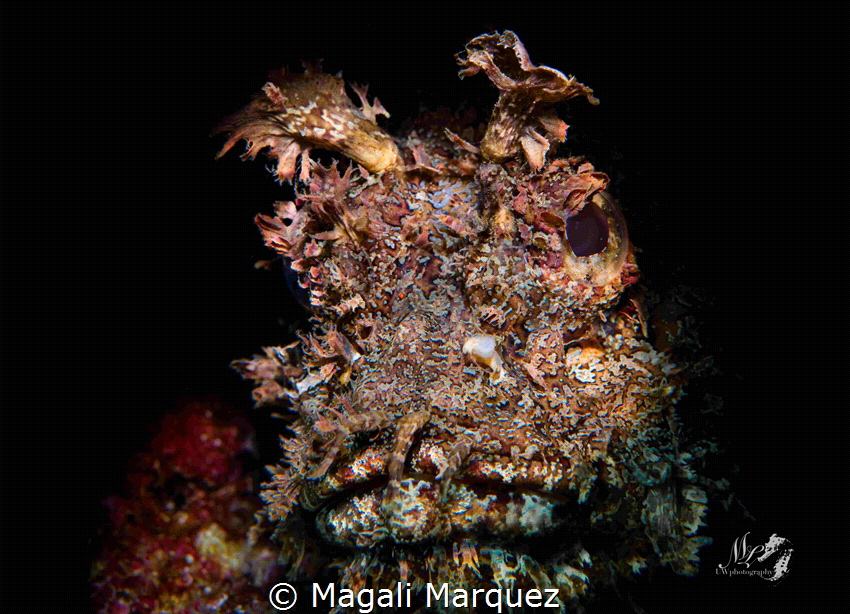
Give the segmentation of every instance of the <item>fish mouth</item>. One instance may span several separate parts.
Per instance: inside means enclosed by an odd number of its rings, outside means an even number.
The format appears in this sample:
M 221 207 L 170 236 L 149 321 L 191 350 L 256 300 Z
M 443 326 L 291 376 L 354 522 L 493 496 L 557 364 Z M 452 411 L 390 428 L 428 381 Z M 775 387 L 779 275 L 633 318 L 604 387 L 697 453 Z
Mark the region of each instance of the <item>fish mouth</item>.
M 537 491 L 499 483 L 470 482 L 463 480 L 453 480 L 447 483 L 436 480 L 433 476 L 406 475 L 395 489 L 390 489 L 387 483 L 350 491 L 331 500 L 317 515 L 317 525 L 326 539 L 339 545 L 357 548 L 371 547 L 387 539 L 398 544 L 411 544 L 434 541 L 456 541 L 485 535 L 502 539 L 515 539 L 550 534 L 567 523 L 575 524 L 580 507 L 576 497 Z
M 554 496 L 578 490 L 584 494 L 593 481 L 593 472 L 577 466 L 567 459 L 562 458 L 557 460 L 521 459 L 502 454 L 489 454 L 473 452 L 460 469 L 452 478 L 453 482 L 507 486 Z M 302 492 L 301 503 L 306 509 L 314 510 L 324 506 L 324 501 L 352 491 L 375 487 L 377 482 L 387 479 L 387 469 L 391 450 L 384 446 L 370 446 L 340 457 L 328 473 L 317 480 L 308 480 Z M 417 478 L 424 481 L 439 481 L 447 462 L 447 455 L 443 446 L 435 441 L 420 441 L 410 450 L 403 477 Z
M 580 504 L 578 491 L 547 492 L 515 483 L 483 479 L 480 473 L 466 475 L 475 459 L 447 481 L 438 478 L 438 472 L 413 472 L 409 458 L 399 484 L 392 489 L 378 449 L 357 454 L 363 460 L 374 459 L 373 473 L 362 471 L 360 480 L 341 483 L 333 495 L 317 500 L 312 512 L 302 509 L 309 528 L 302 532 L 321 538 L 321 553 L 353 558 L 357 565 L 346 581 L 357 582 L 374 571 L 373 587 L 395 587 L 397 581 L 410 583 L 414 591 L 422 591 L 425 582 L 443 581 L 452 586 L 487 587 L 502 586 L 506 582 L 517 588 L 565 588 L 562 597 L 569 600 L 586 591 L 591 574 L 607 571 L 607 567 L 594 567 L 591 553 L 616 550 L 622 533 L 602 534 L 593 519 L 606 488 L 593 488 L 588 498 Z M 335 466 L 325 478 L 311 482 L 314 494 L 320 488 L 330 489 L 331 480 L 354 470 L 349 462 Z

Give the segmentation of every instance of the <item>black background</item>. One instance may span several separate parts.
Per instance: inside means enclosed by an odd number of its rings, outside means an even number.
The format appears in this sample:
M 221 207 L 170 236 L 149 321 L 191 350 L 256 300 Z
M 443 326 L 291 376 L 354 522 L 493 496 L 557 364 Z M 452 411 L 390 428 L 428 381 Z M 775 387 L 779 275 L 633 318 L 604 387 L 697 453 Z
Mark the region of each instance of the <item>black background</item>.
M 793 330 L 802 318 L 814 318 L 806 293 L 810 281 L 796 260 L 816 239 L 813 230 L 789 218 L 799 192 L 780 168 L 793 164 L 793 128 L 782 102 L 785 55 L 782 32 L 768 33 L 756 42 L 749 26 L 724 17 L 686 22 L 666 15 L 534 14 L 459 16 L 421 14 L 412 19 L 362 8 L 340 16 L 319 5 L 314 11 L 267 11 L 247 16 L 157 15 L 155 20 L 115 19 L 108 28 L 75 40 L 48 62 L 31 68 L 41 83 L 62 83 L 60 88 L 36 88 L 37 110 L 55 123 L 60 146 L 42 142 L 33 164 L 46 164 L 44 185 L 34 182 L 30 239 L 45 249 L 56 293 L 38 319 L 63 342 L 38 348 L 27 372 L 31 413 L 47 408 L 58 417 L 41 427 L 57 459 L 44 477 L 61 495 L 69 568 L 82 587 L 105 515 L 100 502 L 108 493 L 121 493 L 129 457 L 144 446 L 161 416 L 185 396 L 216 394 L 247 412 L 258 428 L 262 463 L 276 460 L 276 425 L 263 410 L 251 409 L 250 387 L 228 368 L 229 361 L 292 340 L 291 326 L 304 317 L 286 288 L 281 271 L 255 271 L 253 262 L 268 257 L 252 218 L 290 194 L 263 169 L 264 161 L 240 163 L 237 152 L 215 161 L 223 138 L 209 136 L 218 121 L 242 107 L 263 85 L 268 70 L 323 58 L 324 70 L 369 87 L 393 116 L 382 123 L 391 131 L 423 107 L 491 106 L 497 95 L 483 74 L 460 81 L 453 57 L 472 36 L 494 29 L 515 29 L 535 62 L 559 68 L 594 89 L 600 107 L 576 99 L 558 108 L 571 127 L 563 152 L 589 153 L 597 167 L 613 176 L 647 285 L 659 289 L 680 283 L 702 290 L 711 307 L 703 309 L 705 344 L 723 374 L 710 385 L 725 401 L 717 435 L 724 444 L 732 488 L 755 520 L 744 521 L 739 510 L 713 516 L 705 532 L 715 543 L 702 551 L 702 570 L 696 578 L 680 578 L 663 570 L 637 590 L 646 612 L 745 611 L 745 603 L 765 607 L 789 603 L 804 591 L 794 572 L 777 588 L 755 578 L 720 578 L 713 569 L 727 560 L 734 539 L 749 531 L 751 543 L 763 543 L 773 532 L 789 539 L 800 549 L 802 478 L 794 478 L 803 451 L 797 416 L 817 409 L 804 402 L 808 345 Z

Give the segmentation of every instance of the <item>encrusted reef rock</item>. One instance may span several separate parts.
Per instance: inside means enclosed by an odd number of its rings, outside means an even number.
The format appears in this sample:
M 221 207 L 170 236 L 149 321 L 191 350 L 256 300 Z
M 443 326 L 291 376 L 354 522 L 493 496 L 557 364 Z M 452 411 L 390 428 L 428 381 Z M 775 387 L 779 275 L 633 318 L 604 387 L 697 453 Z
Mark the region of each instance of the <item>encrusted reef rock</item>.
M 179 413 L 167 415 L 148 451 L 136 455 L 128 479 L 128 491 L 125 497 L 111 497 L 105 502 L 110 512 L 102 551 L 92 566 L 93 604 L 97 612 L 113 614 L 164 612 L 263 612 L 269 607 L 265 596 L 278 572 L 275 553 L 255 518 L 262 506 L 252 479 L 243 468 L 239 455 L 250 448 L 252 433 L 244 419 L 238 419 L 235 411 L 214 398 L 185 401 Z
M 515 33 L 477 36 L 457 58 L 462 77 L 484 71 L 501 94 L 487 126 L 475 127 L 447 113 L 426 113 L 395 139 L 375 123 L 384 107 L 367 101 L 365 88 L 355 88 L 362 106 L 351 104 L 340 78 L 316 72 L 274 75 L 257 98 L 220 127 L 230 135 L 222 154 L 242 138 L 248 141 L 247 158 L 264 150 L 277 160 L 277 178 L 296 182 L 296 201 L 277 203 L 274 214 L 256 217 L 267 245 L 282 257 L 290 277 L 295 275 L 313 314 L 314 330 L 292 346 L 265 348 L 265 354 L 234 363 L 244 376 L 255 380 L 257 404 L 284 404 L 296 416 L 282 441 L 283 457 L 263 495 L 294 578 L 305 547 L 304 522 L 317 527 L 330 558 L 341 568 L 340 586 L 353 590 L 395 588 L 400 581 L 421 596 L 427 583 L 455 588 L 556 591 L 561 610 L 576 609 L 597 583 L 665 563 L 681 574 L 693 574 L 705 538 L 697 535 L 708 501 L 686 451 L 680 448 L 674 405 L 685 382 L 684 369 L 650 344 L 637 281 L 639 274 L 623 215 L 607 188 L 609 179 L 580 157 L 553 156 L 568 127 L 556 115 L 552 104 L 579 95 L 596 105 L 590 89 L 552 68 L 534 65 Z M 309 159 L 312 147 L 339 152 L 349 160 L 326 168 Z M 473 606 L 449 599 L 430 605 L 440 611 Z

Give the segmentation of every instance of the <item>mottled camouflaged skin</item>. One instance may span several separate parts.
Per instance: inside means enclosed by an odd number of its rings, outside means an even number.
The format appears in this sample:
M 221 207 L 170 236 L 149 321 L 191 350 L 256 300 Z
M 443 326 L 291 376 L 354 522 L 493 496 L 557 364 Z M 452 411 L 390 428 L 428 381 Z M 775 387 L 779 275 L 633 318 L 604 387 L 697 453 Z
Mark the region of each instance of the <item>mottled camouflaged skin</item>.
M 278 76 L 250 106 L 222 126 L 232 134 L 225 150 L 242 137 L 249 141 L 249 157 L 270 146 L 280 179 L 293 180 L 300 160 L 296 202 L 277 203 L 274 216 L 257 216 L 266 244 L 283 256 L 309 295 L 315 329 L 294 346 L 266 348 L 265 355 L 235 363 L 245 376 L 255 379 L 257 403 L 290 403 L 292 434 L 282 440 L 284 456 L 265 492 L 268 517 L 281 525 L 278 534 L 295 577 L 307 546 L 294 527 L 308 519 L 337 550 L 343 585 L 353 589 L 446 582 L 453 587 L 558 588 L 563 609 L 571 609 L 598 579 L 637 572 L 646 565 L 670 563 L 678 573 L 694 573 L 706 497 L 677 442 L 673 406 L 685 381 L 679 369 L 649 344 L 636 285 L 639 274 L 622 215 L 606 188 L 609 179 L 581 158 L 554 158 L 552 148 L 567 132 L 550 105 L 557 100 L 581 94 L 594 103 L 590 90 L 548 67 L 534 67 L 516 36 L 509 32 L 477 37 L 458 58 L 465 76 L 483 70 L 503 93 L 487 128 L 477 129 L 446 113 L 424 114 L 396 141 L 387 137 L 374 120 L 384 107 L 367 103 L 365 88 L 356 89 L 363 106 L 351 105 L 340 79 L 315 72 Z M 603 231 L 602 250 L 585 256 L 571 242 L 571 224 L 584 210 Z M 325 168 L 309 160 L 311 146 L 342 152 L 358 164 Z

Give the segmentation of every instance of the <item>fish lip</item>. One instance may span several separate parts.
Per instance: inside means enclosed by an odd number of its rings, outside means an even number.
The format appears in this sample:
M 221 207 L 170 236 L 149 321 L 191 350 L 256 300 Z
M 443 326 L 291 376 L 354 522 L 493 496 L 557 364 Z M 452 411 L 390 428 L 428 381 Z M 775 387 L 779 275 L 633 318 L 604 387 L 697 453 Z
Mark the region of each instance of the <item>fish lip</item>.
M 431 475 L 405 474 L 400 481 L 400 485 L 388 499 L 388 480 L 377 480 L 337 494 L 315 510 L 315 521 L 325 539 L 339 546 L 354 548 L 370 548 L 384 542 L 402 546 L 434 542 L 445 543 L 458 543 L 468 539 L 518 540 L 533 539 L 546 535 L 565 534 L 565 529 L 590 525 L 591 509 L 579 504 L 577 493 L 564 494 L 548 493 L 510 485 L 452 480 L 449 489 L 443 489 L 441 482 Z
M 572 500 L 576 491 L 568 461 L 544 461 L 533 459 L 520 463 L 508 455 L 473 453 L 459 471 L 452 476 L 452 481 L 476 488 L 490 489 L 494 492 L 524 492 L 546 497 L 560 498 L 565 501 Z M 388 482 L 387 465 L 391 451 L 383 448 L 368 447 L 359 450 L 354 454 L 340 457 L 328 473 L 316 480 L 306 480 L 302 501 L 308 509 L 317 509 L 356 493 L 381 488 Z M 441 470 L 437 459 L 444 457 L 441 447 L 435 441 L 418 443 L 412 451 L 402 478 L 440 483 L 438 476 Z

